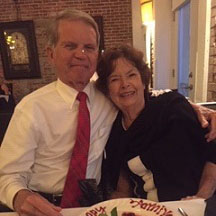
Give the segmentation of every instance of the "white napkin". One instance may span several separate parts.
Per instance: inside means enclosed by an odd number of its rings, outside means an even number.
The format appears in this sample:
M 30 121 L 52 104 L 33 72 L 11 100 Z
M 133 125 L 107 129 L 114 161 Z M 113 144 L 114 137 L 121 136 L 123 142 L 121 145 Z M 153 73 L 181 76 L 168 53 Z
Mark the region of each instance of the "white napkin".
M 0 95 L 0 98 L 4 98 L 6 101 L 7 103 L 9 100 L 9 95 Z

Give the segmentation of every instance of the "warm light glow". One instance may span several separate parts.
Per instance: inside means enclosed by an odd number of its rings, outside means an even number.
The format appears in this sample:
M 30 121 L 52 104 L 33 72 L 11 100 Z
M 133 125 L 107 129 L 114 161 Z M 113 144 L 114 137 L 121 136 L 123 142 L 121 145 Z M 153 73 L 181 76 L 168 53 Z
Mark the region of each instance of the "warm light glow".
M 151 1 L 147 0 L 140 0 L 141 6 L 142 24 L 143 23 L 144 25 L 148 25 L 148 24 L 153 21 L 152 3 L 152 1 L 150 0 Z

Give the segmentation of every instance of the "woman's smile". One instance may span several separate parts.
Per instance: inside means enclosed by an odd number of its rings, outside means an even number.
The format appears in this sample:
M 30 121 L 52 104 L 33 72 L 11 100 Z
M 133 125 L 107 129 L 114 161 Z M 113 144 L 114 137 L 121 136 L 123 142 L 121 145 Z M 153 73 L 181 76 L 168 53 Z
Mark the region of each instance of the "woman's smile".
M 126 97 L 133 96 L 135 93 L 135 91 L 130 91 L 128 92 L 120 93 L 120 97 Z

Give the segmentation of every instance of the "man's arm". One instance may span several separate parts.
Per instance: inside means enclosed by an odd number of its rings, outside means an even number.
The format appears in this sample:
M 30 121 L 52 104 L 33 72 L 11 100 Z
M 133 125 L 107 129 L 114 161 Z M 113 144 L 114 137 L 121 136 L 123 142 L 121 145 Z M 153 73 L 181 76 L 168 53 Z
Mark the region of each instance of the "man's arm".
M 38 194 L 25 189 L 19 191 L 18 192 L 15 196 L 14 201 L 14 208 L 17 213 L 21 216 L 22 215 L 46 215 L 58 216 L 62 216 L 61 212 L 60 214 L 61 208 L 62 207 L 58 207 L 48 202 L 48 201 Z
M 196 112 L 199 120 L 203 128 L 205 128 L 209 126 L 210 131 L 205 136 L 208 142 L 213 140 L 216 139 L 216 111 L 211 109 L 209 109 L 203 106 L 195 104 L 190 102 L 193 108 Z M 209 124 L 210 121 L 210 126 Z
M 15 195 L 18 191 L 27 187 L 26 183 L 29 169 L 32 165 L 34 160 L 34 152 L 29 150 L 34 146 L 33 140 L 29 139 L 31 135 L 30 125 L 25 114 L 19 110 L 16 109 L 11 119 L 2 143 L 0 150 L 0 201 L 4 204 L 8 206 L 9 208 L 13 209 L 13 199 Z M 28 143 L 31 143 L 31 147 L 29 149 Z M 19 126 L 22 125 L 22 127 Z
M 34 132 L 33 127 L 30 122 L 27 116 L 21 110 L 16 109 L 14 113 L 6 133 L 0 149 L 0 201 L 11 209 L 15 209 L 20 215 L 51 215 L 60 215 L 59 210 L 60 212 L 61 208 L 54 207 L 53 205 L 39 195 L 28 190 L 27 181 L 27 176 L 31 166 L 34 162 L 34 149 L 37 143 L 30 137 L 34 137 Z

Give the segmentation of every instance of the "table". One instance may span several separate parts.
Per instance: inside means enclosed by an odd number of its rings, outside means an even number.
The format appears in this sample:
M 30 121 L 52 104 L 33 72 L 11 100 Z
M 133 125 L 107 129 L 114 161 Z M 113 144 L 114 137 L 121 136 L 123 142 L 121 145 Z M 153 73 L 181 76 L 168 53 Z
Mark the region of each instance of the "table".
M 180 201 L 164 202 L 160 202 L 168 208 L 173 211 L 174 216 L 181 216 L 177 209 L 179 207 L 183 208 L 188 214 L 190 216 L 204 216 L 205 203 L 204 199 L 194 199 L 196 200 Z M 62 212 L 64 216 L 78 216 L 88 208 L 70 208 L 68 209 L 63 209 Z M 0 216 L 16 216 L 19 214 L 15 213 L 0 213 Z
M 190 216 L 204 216 L 204 212 L 206 204 L 205 203 L 204 199 L 193 199 L 195 200 L 181 201 L 167 202 L 163 202 L 164 205 L 171 210 L 172 210 L 174 215 L 177 216 L 181 216 L 181 214 L 177 211 L 178 207 L 180 207 L 184 209 L 186 213 Z

